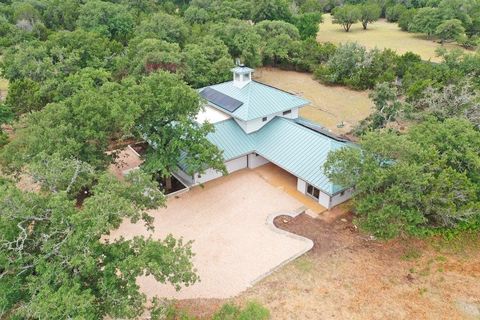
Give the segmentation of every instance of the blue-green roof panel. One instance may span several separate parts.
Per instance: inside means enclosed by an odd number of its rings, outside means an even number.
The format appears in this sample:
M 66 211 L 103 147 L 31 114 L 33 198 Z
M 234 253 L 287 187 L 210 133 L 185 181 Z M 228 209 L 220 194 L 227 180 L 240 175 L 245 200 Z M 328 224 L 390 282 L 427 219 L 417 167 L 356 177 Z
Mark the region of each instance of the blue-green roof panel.
M 232 81 L 230 81 L 206 87 L 211 88 L 243 103 L 244 104 L 233 112 L 229 112 L 218 106 L 212 103 L 213 106 L 224 112 L 244 121 L 256 119 L 309 104 L 309 101 L 290 93 L 255 81 L 250 82 L 241 88 L 234 86 Z M 200 92 L 205 89 L 203 87 Z
M 253 152 L 255 146 L 254 137 L 245 133 L 237 123 L 232 118 L 227 120 L 215 123 L 215 131 L 208 135 L 208 139 L 222 150 L 225 161 L 231 159 Z
M 346 188 L 332 184 L 323 172 L 323 166 L 329 152 L 350 145 L 347 143 L 341 142 L 302 126 L 289 119 L 276 117 L 262 128 L 254 133 L 246 134 L 233 118 L 215 124 L 215 132 L 209 134 L 208 139 L 223 151 L 225 160 L 233 159 L 249 153 L 255 152 L 294 175 L 329 194 L 333 194 Z

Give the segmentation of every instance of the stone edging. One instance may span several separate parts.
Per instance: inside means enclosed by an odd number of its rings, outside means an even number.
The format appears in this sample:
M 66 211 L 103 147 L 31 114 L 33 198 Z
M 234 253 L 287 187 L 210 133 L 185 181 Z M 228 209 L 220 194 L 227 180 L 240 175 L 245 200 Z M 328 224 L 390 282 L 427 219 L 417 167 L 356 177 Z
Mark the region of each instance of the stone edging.
M 279 212 L 270 214 L 265 222 L 269 229 L 274 232 L 283 235 L 287 236 L 296 240 L 300 240 L 306 244 L 305 248 L 291 257 L 264 273 L 250 282 L 250 286 L 252 286 L 275 271 L 280 268 L 301 256 L 313 248 L 314 243 L 311 239 L 301 236 L 295 234 L 278 228 L 274 224 L 274 219 L 279 216 L 283 215 L 288 216 L 294 218 L 305 211 L 308 208 L 302 207 L 292 212 Z

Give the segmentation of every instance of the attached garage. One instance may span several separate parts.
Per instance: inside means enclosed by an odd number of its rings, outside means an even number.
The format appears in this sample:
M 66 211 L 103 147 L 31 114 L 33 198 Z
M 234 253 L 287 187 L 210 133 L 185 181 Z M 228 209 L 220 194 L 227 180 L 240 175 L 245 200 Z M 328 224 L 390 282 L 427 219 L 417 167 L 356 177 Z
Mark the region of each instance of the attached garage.
M 234 172 L 248 167 L 247 155 L 234 159 L 224 162 L 228 173 L 232 173 Z M 193 184 L 199 184 L 204 183 L 222 176 L 222 173 L 213 169 L 208 169 L 202 174 L 196 174 L 193 180 Z

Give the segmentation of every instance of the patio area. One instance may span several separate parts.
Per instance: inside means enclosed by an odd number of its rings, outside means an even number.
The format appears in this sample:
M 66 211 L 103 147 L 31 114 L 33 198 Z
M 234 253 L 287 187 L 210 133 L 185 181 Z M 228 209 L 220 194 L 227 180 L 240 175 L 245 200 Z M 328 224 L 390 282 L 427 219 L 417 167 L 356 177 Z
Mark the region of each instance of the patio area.
M 306 210 L 306 205 L 284 187 L 288 184 L 273 181 L 274 171 L 266 166 L 253 170 L 245 169 L 207 183 L 202 187 L 198 186 L 179 196 L 168 200 L 166 208 L 150 211 L 155 220 L 155 233 L 148 232 L 141 223 L 135 225 L 126 220 L 118 230 L 113 231 L 109 237 L 113 238 L 122 236 L 129 238 L 138 235 L 151 235 L 155 238 L 163 238 L 168 234 L 188 240 L 194 240 L 193 249 L 196 255 L 193 260 L 201 281 L 176 293 L 172 286 L 159 283 L 151 277 L 142 277 L 137 280 L 142 290 L 149 297 L 155 296 L 180 299 L 203 298 L 227 298 L 237 295 L 279 267 L 311 249 L 313 244 L 311 240 L 280 230 L 273 226 L 273 218 L 278 215 L 285 214 L 295 215 Z

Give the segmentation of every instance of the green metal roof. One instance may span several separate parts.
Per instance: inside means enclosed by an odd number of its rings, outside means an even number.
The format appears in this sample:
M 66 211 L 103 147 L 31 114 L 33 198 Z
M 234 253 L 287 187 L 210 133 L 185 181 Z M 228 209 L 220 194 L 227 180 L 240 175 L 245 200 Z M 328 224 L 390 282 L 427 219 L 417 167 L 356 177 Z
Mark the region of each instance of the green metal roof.
M 251 81 L 243 87 L 239 88 L 233 85 L 233 81 L 222 83 L 210 86 L 209 87 L 237 100 L 243 102 L 243 105 L 231 113 L 213 103 L 212 105 L 222 111 L 244 121 L 260 118 L 280 112 L 307 105 L 309 101 L 290 93 L 255 81 Z M 201 88 L 200 91 L 206 88 Z
M 208 134 L 208 139 L 222 150 L 223 150 L 223 155 L 225 160 L 233 159 L 246 154 L 252 153 L 255 148 L 255 138 L 252 134 L 248 135 L 235 121 L 236 120 L 230 118 L 230 119 L 215 123 L 215 132 Z
M 341 142 L 282 117 L 276 117 L 259 130 L 247 135 L 232 118 L 215 124 L 215 132 L 208 134 L 208 139 L 223 151 L 225 160 L 233 159 L 249 153 L 255 152 L 280 167 L 310 184 L 331 195 L 345 189 L 344 187 L 336 185 L 330 182 L 323 172 L 323 166 L 329 152 L 350 145 L 349 143 Z

